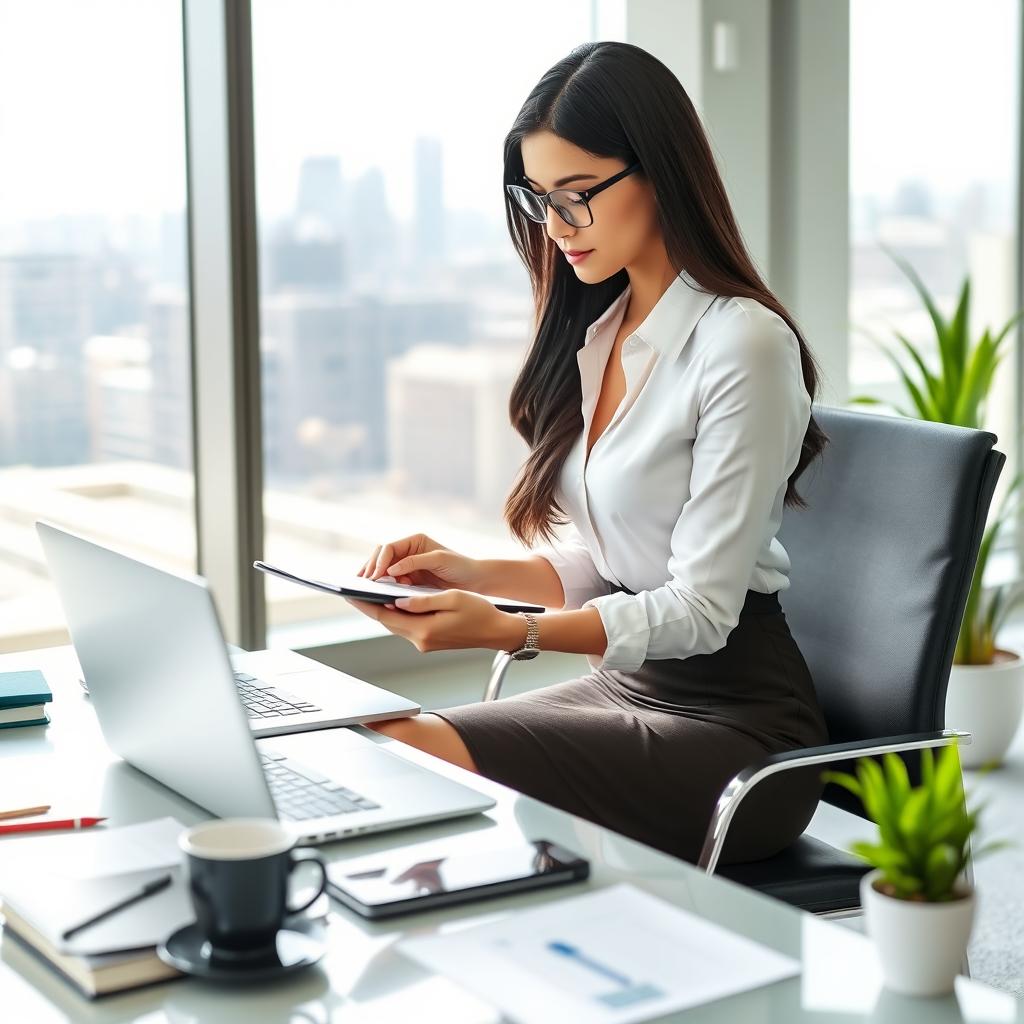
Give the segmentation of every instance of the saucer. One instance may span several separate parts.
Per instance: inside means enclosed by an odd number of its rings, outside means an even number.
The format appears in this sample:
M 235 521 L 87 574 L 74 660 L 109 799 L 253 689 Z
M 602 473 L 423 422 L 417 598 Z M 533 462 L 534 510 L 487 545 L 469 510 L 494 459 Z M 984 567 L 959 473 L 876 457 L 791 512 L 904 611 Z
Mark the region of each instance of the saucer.
M 286 926 L 278 931 L 274 945 L 262 954 L 236 960 L 212 954 L 205 938 L 200 932 L 197 922 L 193 922 L 177 930 L 157 945 L 157 956 L 165 963 L 187 974 L 213 981 L 244 982 L 256 982 L 278 978 L 301 970 L 318 962 L 326 951 L 322 924 L 289 917 Z

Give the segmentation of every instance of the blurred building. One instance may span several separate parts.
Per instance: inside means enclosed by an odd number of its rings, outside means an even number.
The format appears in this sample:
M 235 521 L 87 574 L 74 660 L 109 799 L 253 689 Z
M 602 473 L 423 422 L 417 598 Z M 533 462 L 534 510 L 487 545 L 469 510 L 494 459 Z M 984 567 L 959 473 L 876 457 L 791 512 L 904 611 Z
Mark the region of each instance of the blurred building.
M 82 345 L 93 332 L 93 300 L 96 282 L 95 264 L 76 254 L 51 253 L 0 257 L 0 464 L 26 463 L 41 466 L 75 464 L 87 457 L 88 443 Z
M 417 346 L 388 367 L 388 408 L 391 444 L 390 463 L 398 491 L 412 498 L 459 498 L 479 509 L 483 517 L 498 514 L 529 449 L 511 426 L 508 414 L 509 393 L 522 361 L 521 352 L 478 345 L 466 348 L 433 344 Z
M 264 354 L 265 463 L 269 478 L 299 480 L 317 475 L 333 477 L 339 492 L 348 484 L 341 476 L 379 475 L 386 470 L 388 454 L 385 371 L 388 361 L 424 341 L 441 340 L 456 346 L 468 341 L 470 308 L 465 301 L 443 297 L 391 296 L 386 299 L 359 295 L 343 297 L 296 291 L 267 296 L 261 305 Z

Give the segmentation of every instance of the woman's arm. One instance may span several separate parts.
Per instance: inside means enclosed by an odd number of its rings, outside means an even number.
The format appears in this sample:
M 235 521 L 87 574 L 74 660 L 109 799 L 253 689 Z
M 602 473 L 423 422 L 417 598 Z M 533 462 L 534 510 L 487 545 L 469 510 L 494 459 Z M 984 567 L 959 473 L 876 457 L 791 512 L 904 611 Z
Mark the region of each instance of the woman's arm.
M 599 573 L 587 544 L 574 523 L 569 522 L 558 541 L 535 547 L 527 558 L 508 560 L 476 560 L 484 570 L 484 583 L 476 586 L 476 592 L 496 596 L 504 596 L 537 604 L 560 611 L 580 609 L 587 599 L 610 593 L 610 583 Z
M 539 633 L 538 645 L 541 651 L 558 651 L 603 657 L 609 644 L 600 613 L 596 608 L 591 607 L 581 610 L 550 612 L 537 616 L 537 625 Z M 526 642 L 527 622 L 520 613 L 503 612 L 502 617 L 502 634 L 490 645 L 497 650 L 515 650 Z
M 476 592 L 496 596 L 504 596 L 537 604 L 560 611 L 579 609 L 588 598 L 610 593 L 610 584 L 598 571 L 586 542 L 573 522 L 569 522 L 558 541 L 535 547 L 527 558 L 508 560 L 476 560 L 484 570 L 484 583 L 476 586 Z
M 537 554 L 518 559 L 481 559 L 477 561 L 483 572 L 482 580 L 476 587 L 477 593 L 504 597 L 541 605 L 547 608 L 562 608 L 565 601 L 562 584 L 559 575 L 547 559 Z

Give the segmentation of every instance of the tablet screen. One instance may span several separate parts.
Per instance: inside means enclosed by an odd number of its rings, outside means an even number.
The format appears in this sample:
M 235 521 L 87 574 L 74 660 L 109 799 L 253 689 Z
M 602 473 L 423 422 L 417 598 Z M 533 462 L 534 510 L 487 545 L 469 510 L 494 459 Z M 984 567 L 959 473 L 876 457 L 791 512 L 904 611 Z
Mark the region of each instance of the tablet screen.
M 341 576 L 330 582 L 297 575 L 259 560 L 252 564 L 259 570 L 300 584 L 336 594 L 382 603 L 388 603 L 399 597 L 437 594 L 443 592 L 443 588 L 398 583 L 388 575 L 375 580 L 357 575 Z M 502 610 L 544 612 L 543 607 L 509 598 L 478 594 Z

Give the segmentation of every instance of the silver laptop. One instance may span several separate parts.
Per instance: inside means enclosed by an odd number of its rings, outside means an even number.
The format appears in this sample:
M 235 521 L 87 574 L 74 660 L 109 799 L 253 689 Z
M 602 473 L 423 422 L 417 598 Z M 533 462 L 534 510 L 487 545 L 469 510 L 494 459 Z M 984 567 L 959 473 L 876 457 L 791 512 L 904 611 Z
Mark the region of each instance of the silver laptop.
M 422 707 L 400 695 L 286 649 L 246 652 L 228 645 L 237 691 L 246 711 L 253 736 L 261 737 L 365 723 L 418 714 Z
M 202 578 L 176 576 L 42 521 L 36 526 L 107 745 L 129 763 L 217 816 L 277 816 L 302 842 L 311 843 L 480 812 L 496 805 L 493 799 L 386 750 L 373 740 L 343 728 L 331 731 L 329 765 L 305 764 L 255 742 L 210 592 Z M 339 697 L 343 697 L 346 677 L 339 673 Z
M 400 695 L 286 649 L 249 652 L 227 644 L 236 686 L 254 736 L 263 737 L 372 722 L 418 714 L 422 709 L 420 705 Z M 78 583 L 91 591 L 93 586 L 91 551 L 98 546 L 83 540 L 84 547 L 80 547 L 83 573 L 88 582 Z M 148 585 L 154 588 L 165 586 L 166 573 L 139 562 L 141 569 L 155 574 Z M 74 535 L 43 522 L 53 533 L 76 539 Z M 84 679 L 80 680 L 84 690 L 89 693 L 88 675 L 83 665 Z M 172 603 L 168 608 L 166 621 L 176 621 Z M 180 589 L 176 586 L 166 599 L 173 602 Z M 45 550 L 46 536 L 40 531 Z

